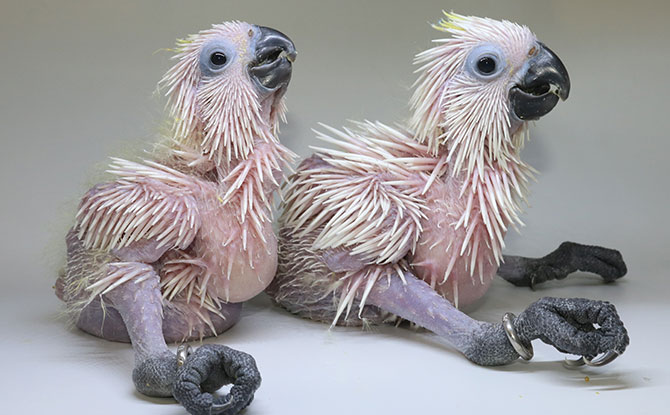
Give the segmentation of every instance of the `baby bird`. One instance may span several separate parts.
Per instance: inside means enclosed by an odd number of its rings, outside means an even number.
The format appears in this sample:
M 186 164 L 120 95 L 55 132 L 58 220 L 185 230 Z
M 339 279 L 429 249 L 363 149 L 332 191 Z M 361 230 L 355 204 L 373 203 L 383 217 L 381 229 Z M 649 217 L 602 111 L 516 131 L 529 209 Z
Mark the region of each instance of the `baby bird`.
M 175 64 L 160 81 L 167 92 L 169 113 L 175 119 L 168 142 L 153 159 L 137 162 L 114 158 L 109 171 L 116 179 L 96 185 L 83 196 L 72 228 L 67 236 L 67 264 L 56 285 L 56 294 L 66 303 L 79 329 L 112 341 L 131 342 L 135 352 L 134 384 L 139 392 L 151 396 L 174 396 L 191 414 L 237 413 L 250 403 L 261 379 L 252 356 L 218 345 L 203 346 L 190 355 L 181 349 L 177 356 L 169 350 L 165 342 L 183 342 L 221 334 L 239 320 L 242 303 L 264 290 L 276 273 L 278 244 L 272 226 L 271 203 L 282 178 L 281 168 L 292 160 L 293 154 L 280 144 L 277 137 L 279 120 L 285 120 L 284 96 L 289 83 L 296 54 L 295 46 L 287 36 L 271 28 L 236 21 L 219 24 L 177 42 Z M 216 398 L 209 394 L 228 382 L 234 384 L 229 394 Z
M 612 304 L 584 299 L 542 298 L 516 317 L 509 312 L 499 324 L 477 321 L 458 310 L 483 296 L 497 272 L 517 285 L 530 285 L 580 270 L 598 273 L 608 282 L 624 275 L 627 269 L 618 251 L 564 242 L 554 253 L 539 259 L 503 256 L 504 238 L 508 229 L 521 224 L 519 216 L 533 169 L 521 160 L 520 153 L 528 134 L 528 123 L 549 113 L 559 101 L 567 99 L 571 82 L 562 61 L 526 27 L 506 21 L 448 14 L 435 28 L 452 36 L 436 41 L 438 45 L 417 55 L 415 63 L 421 65 L 411 101 L 412 115 L 407 125 L 390 126 L 377 122 L 358 123 L 355 130 L 329 128 L 318 136 L 338 149 L 317 148 L 318 153 L 303 161 L 287 184 L 280 231 L 278 275 L 267 290 L 276 303 L 303 317 L 347 326 L 382 322 L 398 316 L 436 333 L 472 361 L 482 365 L 499 365 L 532 356 L 531 341 L 538 338 L 561 351 L 584 356 L 574 364 L 604 365 L 624 351 L 629 341 L 625 328 Z

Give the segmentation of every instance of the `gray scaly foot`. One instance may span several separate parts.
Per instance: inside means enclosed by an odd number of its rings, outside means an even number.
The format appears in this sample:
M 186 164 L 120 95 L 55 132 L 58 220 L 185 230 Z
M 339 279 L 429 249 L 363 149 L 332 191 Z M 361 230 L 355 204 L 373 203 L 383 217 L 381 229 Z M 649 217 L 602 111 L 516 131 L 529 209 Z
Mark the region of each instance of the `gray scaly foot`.
M 173 389 L 173 395 L 186 409 L 192 415 L 209 415 L 214 414 L 233 415 L 238 413 L 250 404 L 261 382 L 261 377 L 253 357 L 248 354 L 220 345 L 203 345 L 187 358 L 183 366 L 179 367 Z M 229 394 L 221 397 L 217 397 L 211 394 L 222 386 L 233 383 Z
M 513 324 L 516 332 L 523 341 L 528 342 L 535 339 L 539 339 L 564 353 L 579 355 L 592 359 L 599 354 L 614 353 L 618 356 L 624 352 L 630 341 L 628 334 L 613 304 L 603 301 L 599 301 L 580 298 L 557 298 L 545 297 L 532 304 L 516 318 Z
M 173 384 L 177 374 L 177 358 L 172 352 L 166 352 L 162 355 L 149 357 L 138 363 L 134 369 L 132 374 L 132 378 L 137 390 L 144 395 L 156 397 L 172 397 L 172 392 Z
M 627 272 L 627 268 L 620 252 L 616 250 L 596 246 L 584 245 L 571 242 L 564 242 L 556 250 L 541 258 L 529 258 L 517 256 L 504 256 L 504 262 L 498 270 L 498 275 L 514 285 L 531 287 L 549 280 L 558 280 L 566 278 L 570 274 L 577 271 L 590 272 L 601 276 L 605 282 L 612 282 L 624 276 Z

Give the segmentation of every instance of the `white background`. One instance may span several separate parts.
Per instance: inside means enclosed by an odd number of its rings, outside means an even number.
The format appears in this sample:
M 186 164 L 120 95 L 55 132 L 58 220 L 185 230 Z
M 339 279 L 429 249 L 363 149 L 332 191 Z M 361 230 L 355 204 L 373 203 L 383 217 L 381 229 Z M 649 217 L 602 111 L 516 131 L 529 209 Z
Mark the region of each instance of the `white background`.
M 72 219 L 77 200 L 112 155 L 129 156 L 148 146 L 161 124 L 163 100 L 153 94 L 156 83 L 168 66 L 170 53 L 158 49 L 172 46 L 175 39 L 225 20 L 239 19 L 280 29 L 294 40 L 299 52 L 288 97 L 290 123 L 282 128 L 282 141 L 301 156 L 309 155 L 317 121 L 340 127 L 348 119 L 402 120 L 407 114 L 409 88 L 414 79 L 411 57 L 430 45 L 430 39 L 441 36 L 426 23 L 438 21 L 441 9 L 513 20 L 527 25 L 564 60 L 574 83 L 570 98 L 537 124 L 523 157 L 542 172 L 534 186 L 522 234 L 509 234 L 507 253 L 540 256 L 568 240 L 620 248 L 629 266 L 629 274 L 617 284 L 602 285 L 597 277 L 584 274 L 544 285 L 536 291 L 514 288 L 499 279 L 471 315 L 479 319 L 497 322 L 505 311 L 519 312 L 541 296 L 584 297 L 608 300 L 616 304 L 632 338 L 628 351 L 614 363 L 601 369 L 568 370 L 561 366 L 562 354 L 537 342 L 534 361 L 497 368 L 477 367 L 427 334 L 391 327 L 327 330 L 326 326 L 290 316 L 261 297 L 249 303 L 239 324 L 213 341 L 253 353 L 263 374 L 263 384 L 247 414 L 314 414 L 499 412 L 520 414 L 583 413 L 664 413 L 670 401 L 668 283 L 669 249 L 668 129 L 670 6 L 664 1 L 517 1 L 340 1 L 329 3 L 296 0 L 192 2 L 169 1 L 61 2 L 30 0 L 3 3 L 0 7 L 0 212 L 2 236 L 0 240 L 0 355 L 2 413 L 184 413 L 171 399 L 149 399 L 135 392 L 130 378 L 133 362 L 131 346 L 107 342 L 68 328 L 58 317 L 62 307 L 51 290 L 64 254 L 63 237 Z

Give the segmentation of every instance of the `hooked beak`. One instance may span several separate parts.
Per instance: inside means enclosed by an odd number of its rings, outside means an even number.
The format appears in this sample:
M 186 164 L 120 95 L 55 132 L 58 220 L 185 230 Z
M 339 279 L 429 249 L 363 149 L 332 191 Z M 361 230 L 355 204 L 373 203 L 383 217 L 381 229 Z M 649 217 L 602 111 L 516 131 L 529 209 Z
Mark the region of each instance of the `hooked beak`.
M 287 86 L 291 78 L 292 68 L 292 64 L 297 55 L 293 42 L 285 35 L 274 29 L 262 26 L 256 26 L 260 32 L 260 36 L 256 44 L 254 59 L 250 62 L 248 70 L 252 78 L 265 90 L 274 91 L 280 88 Z
M 529 59 L 526 69 L 520 82 L 513 87 L 510 92 L 510 99 L 511 109 L 516 117 L 524 121 L 536 120 L 550 112 L 557 104 L 559 99 L 564 100 L 568 98 L 570 87 L 570 80 L 567 70 L 557 55 L 543 44 L 539 42 L 539 49 L 535 55 Z

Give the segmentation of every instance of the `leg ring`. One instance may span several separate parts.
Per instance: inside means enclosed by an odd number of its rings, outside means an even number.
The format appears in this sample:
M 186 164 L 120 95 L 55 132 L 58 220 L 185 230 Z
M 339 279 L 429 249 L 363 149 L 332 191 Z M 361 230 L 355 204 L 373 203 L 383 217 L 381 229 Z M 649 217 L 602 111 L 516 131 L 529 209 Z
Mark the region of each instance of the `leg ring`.
M 505 313 L 502 319 L 503 327 L 510 343 L 515 350 L 520 356 L 523 360 L 531 360 L 534 355 L 532 344 L 528 342 L 522 342 L 516 333 L 514 328 L 513 323 L 516 317 L 513 313 Z
M 186 362 L 187 358 L 191 355 L 192 351 L 192 349 L 190 345 L 186 345 L 182 344 L 178 347 L 177 352 L 177 363 L 178 367 L 181 367 Z

